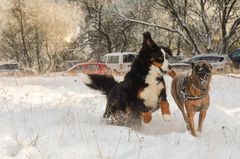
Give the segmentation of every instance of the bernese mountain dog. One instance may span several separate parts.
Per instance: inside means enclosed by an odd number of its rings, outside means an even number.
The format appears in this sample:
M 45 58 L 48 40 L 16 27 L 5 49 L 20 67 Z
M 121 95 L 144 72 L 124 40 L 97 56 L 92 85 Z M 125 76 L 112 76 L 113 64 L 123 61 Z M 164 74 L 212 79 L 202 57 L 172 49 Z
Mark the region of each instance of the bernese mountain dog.
M 171 68 L 169 64 L 168 57 L 172 56 L 172 53 L 170 49 L 162 46 L 159 46 L 153 41 L 149 32 L 144 32 L 143 37 L 142 47 L 136 58 L 132 63 L 130 71 L 126 73 L 123 81 L 119 82 L 114 79 L 111 75 L 100 75 L 96 74 L 86 75 L 83 80 L 86 85 L 91 88 L 100 91 L 107 96 L 107 100 L 106 109 L 103 116 L 105 118 L 110 119 L 112 124 L 130 126 L 133 124 L 140 124 L 142 120 L 146 123 L 150 122 L 152 118 L 151 113 L 156 110 L 160 108 L 164 119 L 169 121 L 170 117 L 169 105 L 167 101 L 166 90 L 163 75 L 168 74 L 173 77 L 175 76 L 175 72 Z

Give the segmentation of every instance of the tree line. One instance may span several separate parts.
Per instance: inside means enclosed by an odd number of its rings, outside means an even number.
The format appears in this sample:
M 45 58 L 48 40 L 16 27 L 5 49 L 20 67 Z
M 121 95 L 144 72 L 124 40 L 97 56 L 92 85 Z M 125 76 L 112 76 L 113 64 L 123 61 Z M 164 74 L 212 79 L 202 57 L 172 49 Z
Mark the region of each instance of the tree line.
M 113 1 L 109 0 L 78 0 L 54 1 L 50 2 L 47 0 L 10 0 L 11 2 L 9 6 L 4 13 L 5 18 L 2 22 L 2 27 L 0 34 L 0 57 L 5 60 L 14 60 L 21 63 L 26 67 L 33 68 L 41 72 L 52 70 L 63 61 L 72 60 L 86 60 L 90 58 L 99 58 L 104 54 L 109 52 L 136 51 L 140 48 L 142 32 L 147 30 L 152 32 L 154 38 L 160 44 L 171 48 L 176 54 L 191 55 L 205 53 L 212 53 L 227 54 L 236 48 L 240 46 L 240 2 L 237 0 L 123 0 L 125 1 L 117 0 Z

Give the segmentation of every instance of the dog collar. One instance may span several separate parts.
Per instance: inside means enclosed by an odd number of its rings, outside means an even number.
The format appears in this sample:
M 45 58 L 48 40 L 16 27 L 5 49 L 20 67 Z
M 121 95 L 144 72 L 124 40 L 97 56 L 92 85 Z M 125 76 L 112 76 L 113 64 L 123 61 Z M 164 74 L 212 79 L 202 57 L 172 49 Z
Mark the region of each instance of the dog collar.
M 186 92 L 185 92 L 181 90 L 180 93 L 181 91 L 182 96 L 184 101 L 191 100 L 198 100 L 203 98 L 207 95 L 206 94 L 200 95 L 202 96 L 197 96 L 187 95 Z
M 186 77 L 185 77 L 182 84 L 182 88 L 180 92 L 184 101 L 191 100 L 198 100 L 204 98 L 206 95 L 206 89 L 202 89 L 197 87 L 196 85 L 192 84 L 192 86 L 205 92 L 201 95 L 199 96 L 188 95 L 186 90 L 187 84 L 187 80 L 188 76 Z
M 192 87 L 196 88 L 204 92 L 205 93 L 207 89 L 205 88 L 201 88 L 197 87 L 194 83 L 190 84 L 192 85 Z

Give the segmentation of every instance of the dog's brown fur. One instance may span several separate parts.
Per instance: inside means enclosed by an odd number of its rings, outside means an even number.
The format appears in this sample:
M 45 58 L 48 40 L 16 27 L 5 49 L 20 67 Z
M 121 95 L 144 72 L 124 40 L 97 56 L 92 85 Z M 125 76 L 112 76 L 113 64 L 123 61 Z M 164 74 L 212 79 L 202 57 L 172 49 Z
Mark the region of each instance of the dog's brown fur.
M 204 61 L 203 62 L 199 62 L 192 65 L 192 71 L 191 75 L 178 75 L 173 79 L 171 88 L 171 92 L 174 99 L 176 103 L 181 111 L 185 121 L 187 125 L 187 128 L 191 130 L 191 134 L 194 136 L 198 135 L 194 125 L 194 117 L 196 112 L 200 112 L 199 116 L 198 129 L 199 132 L 202 132 L 203 123 L 206 116 L 207 108 L 208 110 L 210 100 L 209 93 L 209 89 L 211 78 L 211 66 L 208 62 Z M 201 83 L 201 77 L 198 73 L 199 68 L 204 68 L 209 71 L 206 76 L 203 76 L 206 78 L 205 83 Z M 185 88 L 185 93 L 183 93 L 183 81 L 186 81 Z M 189 97 L 184 98 L 183 94 L 187 95 Z

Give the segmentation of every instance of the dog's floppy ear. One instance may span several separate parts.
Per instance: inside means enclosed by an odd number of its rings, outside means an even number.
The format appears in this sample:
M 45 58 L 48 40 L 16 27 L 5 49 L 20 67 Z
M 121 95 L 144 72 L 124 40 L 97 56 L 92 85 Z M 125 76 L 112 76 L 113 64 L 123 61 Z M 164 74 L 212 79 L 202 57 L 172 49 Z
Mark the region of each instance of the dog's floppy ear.
M 152 48 L 155 44 L 156 45 L 152 39 L 151 36 L 150 32 L 147 32 L 143 33 L 143 41 L 142 45 L 144 46 L 148 46 Z

